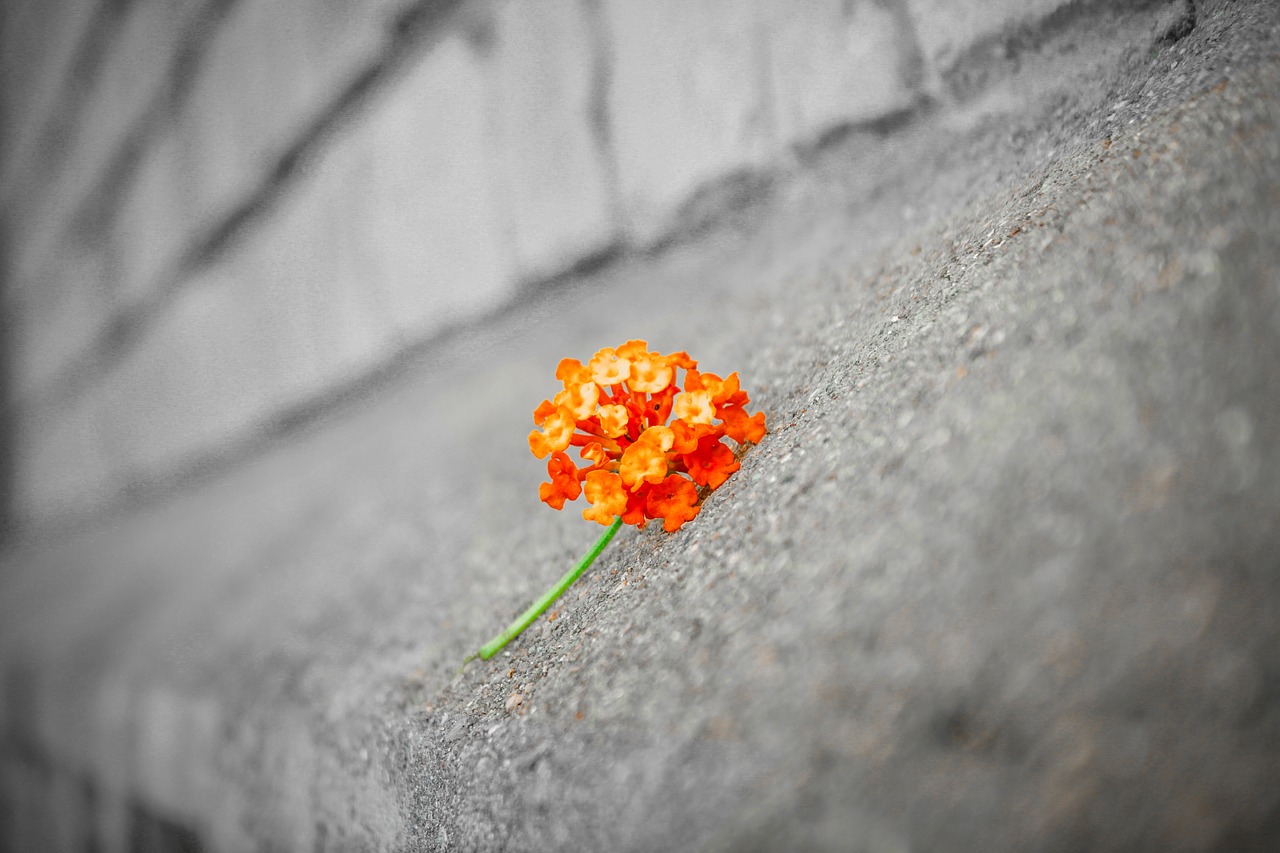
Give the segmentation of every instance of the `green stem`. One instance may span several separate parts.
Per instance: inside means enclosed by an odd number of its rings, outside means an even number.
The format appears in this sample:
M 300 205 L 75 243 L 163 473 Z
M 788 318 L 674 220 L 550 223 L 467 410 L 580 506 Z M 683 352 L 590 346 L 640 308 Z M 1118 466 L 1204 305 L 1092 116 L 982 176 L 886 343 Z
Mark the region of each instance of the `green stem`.
M 486 660 L 491 658 L 530 625 L 576 581 L 594 561 L 609 543 L 622 524 L 622 517 L 616 517 L 613 522 L 592 547 L 559 581 L 504 630 L 463 661 L 464 665 L 477 657 Z

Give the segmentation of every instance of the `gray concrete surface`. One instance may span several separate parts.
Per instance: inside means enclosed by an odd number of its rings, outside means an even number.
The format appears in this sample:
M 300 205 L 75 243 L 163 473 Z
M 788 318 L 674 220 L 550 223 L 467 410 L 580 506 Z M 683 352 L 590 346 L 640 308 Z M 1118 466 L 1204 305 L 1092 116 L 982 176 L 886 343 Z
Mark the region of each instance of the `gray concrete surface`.
M 1063 79 L 1041 101 L 1004 112 L 998 84 L 929 116 L 889 143 L 872 129 L 829 140 L 794 174 L 690 241 L 533 296 L 485 324 L 431 346 L 373 390 L 197 488 L 86 531 L 11 548 L 1 576 L 0 831 L 11 849 L 98 849 L 745 850 L 1270 850 L 1280 843 L 1280 452 L 1280 16 L 1273 3 L 1199 3 L 1196 28 L 1179 40 L 1066 30 L 967 69 L 998 77 L 1012 63 Z M 682 532 L 626 531 L 546 619 L 494 660 L 456 673 L 457 663 L 560 574 L 596 535 L 593 525 L 536 503 L 541 468 L 523 446 L 531 409 L 552 389 L 555 361 L 638 335 L 664 350 L 686 348 L 711 371 L 739 370 L 772 432 Z M 1061 59 L 1093 36 L 1113 52 L 1103 75 Z M 849 173 L 850 150 L 875 168 Z

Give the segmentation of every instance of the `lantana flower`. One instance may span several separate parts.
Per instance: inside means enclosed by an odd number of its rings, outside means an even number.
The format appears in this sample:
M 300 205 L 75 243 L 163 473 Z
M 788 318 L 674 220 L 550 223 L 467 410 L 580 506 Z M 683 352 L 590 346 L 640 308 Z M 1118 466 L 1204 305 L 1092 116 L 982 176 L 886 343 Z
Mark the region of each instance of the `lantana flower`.
M 539 499 L 556 510 L 583 495 L 588 505 L 582 517 L 608 527 L 590 551 L 559 582 L 504 631 L 467 659 L 489 659 L 544 612 L 590 565 L 624 523 L 643 528 L 649 520 L 661 519 L 665 531 L 674 532 L 696 517 L 705 498 L 739 469 L 738 455 L 725 439 L 739 446 L 758 443 L 766 433 L 764 413 L 747 414 L 748 399 L 735 372 L 723 378 L 697 370 L 697 362 L 682 351 L 665 355 L 651 351 L 644 340 L 631 340 L 618 347 L 601 349 L 585 364 L 573 358 L 562 359 L 554 373 L 564 388 L 533 410 L 534 430 L 527 436 L 530 449 L 538 459 L 547 458 L 548 482 L 540 484 Z M 582 464 L 575 463 L 566 451 L 576 446 Z
M 650 351 L 645 340 L 632 340 L 618 347 L 601 349 L 585 365 L 574 359 L 563 359 L 556 373 L 564 389 L 534 409 L 535 430 L 529 434 L 529 448 L 539 459 L 576 445 L 585 464 L 574 469 L 580 483 L 594 472 L 617 473 L 623 490 L 638 494 L 631 513 L 640 528 L 650 519 L 661 519 L 665 530 L 673 533 L 697 514 L 705 493 L 719 487 L 740 465 L 726 438 L 739 445 L 759 442 L 765 433 L 765 414 L 748 415 L 744 407 L 750 402 L 735 372 L 724 378 L 697 370 L 697 362 L 683 352 L 666 355 Z M 627 511 L 614 512 L 620 499 L 616 490 L 601 487 L 583 491 L 589 505 L 583 517 L 607 525 Z M 559 510 L 568 498 L 567 471 L 560 457 L 553 456 L 547 465 L 551 482 L 542 484 L 542 501 Z M 691 501 L 649 500 L 649 493 L 660 487 L 663 495 L 675 495 L 678 483 L 666 484 L 672 475 L 704 490 Z M 684 371 L 683 385 L 676 382 L 680 370 Z

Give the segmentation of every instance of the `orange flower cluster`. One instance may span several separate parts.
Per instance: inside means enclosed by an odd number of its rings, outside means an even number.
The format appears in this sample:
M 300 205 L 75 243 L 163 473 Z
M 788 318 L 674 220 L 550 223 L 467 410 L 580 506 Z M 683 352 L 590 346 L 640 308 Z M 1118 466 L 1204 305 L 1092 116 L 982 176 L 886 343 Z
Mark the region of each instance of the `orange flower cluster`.
M 744 407 L 749 401 L 735 372 L 726 378 L 697 371 L 697 363 L 684 352 L 663 355 L 649 351 L 646 341 L 632 340 L 619 347 L 602 349 L 585 365 L 575 359 L 562 359 L 555 374 L 565 387 L 551 400 L 544 400 L 533 413 L 537 429 L 529 434 L 530 449 L 540 459 L 548 457 L 549 482 L 541 484 L 539 498 L 557 511 L 584 492 L 589 505 L 582 516 L 608 526 L 617 515 L 626 523 L 643 527 L 648 519 L 662 518 L 665 529 L 672 533 L 698 514 L 701 498 L 697 486 L 713 491 L 741 466 L 731 448 L 721 440 L 727 436 L 739 444 L 756 443 L 766 434 L 764 413 L 748 415 Z M 585 467 L 577 467 L 564 450 L 577 446 Z M 686 371 L 682 391 L 676 381 L 678 369 Z

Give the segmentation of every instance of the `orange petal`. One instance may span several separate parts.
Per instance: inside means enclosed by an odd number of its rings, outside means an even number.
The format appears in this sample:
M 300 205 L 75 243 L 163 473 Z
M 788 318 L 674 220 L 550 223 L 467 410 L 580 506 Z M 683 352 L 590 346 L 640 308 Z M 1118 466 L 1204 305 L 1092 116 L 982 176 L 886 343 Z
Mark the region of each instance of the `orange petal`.
M 722 406 L 718 413 L 723 423 L 725 434 L 739 443 L 758 443 L 766 433 L 764 412 L 758 412 L 749 417 L 740 406 Z
M 566 500 L 576 500 L 581 493 L 578 470 L 564 451 L 554 451 L 548 463 L 548 472 L 550 482 L 540 484 L 539 493 L 540 499 L 556 510 L 562 509 Z
M 583 514 L 584 518 L 607 525 L 612 523 L 614 517 L 623 515 L 627 511 L 628 495 L 622 487 L 622 481 L 618 474 L 600 470 L 595 470 L 587 472 L 584 487 L 585 497 L 591 505 Z
M 588 381 L 583 383 L 569 386 L 564 390 L 555 395 L 552 401 L 555 405 L 565 407 L 572 413 L 575 420 L 580 420 L 590 417 L 595 410 L 599 397 L 599 388 L 594 382 Z
M 666 356 L 667 361 L 674 366 L 687 371 L 696 369 L 697 361 L 693 359 L 684 351 L 680 351 Z
M 587 366 L 591 373 L 593 381 L 602 386 L 621 384 L 629 378 L 631 365 L 629 360 L 618 357 L 617 352 L 612 348 L 603 348 L 589 362 Z
M 591 372 L 576 359 L 564 358 L 558 365 L 555 376 L 564 383 L 566 387 L 591 381 Z
M 664 479 L 668 472 L 667 458 L 661 447 L 650 441 L 637 441 L 624 451 L 620 461 L 619 472 L 623 484 L 633 490 L 638 489 L 643 482 L 657 483 Z
M 598 417 L 601 429 L 604 434 L 612 438 L 616 438 L 627 433 L 629 414 L 625 406 L 614 404 L 600 406 L 596 413 Z
M 616 353 L 618 357 L 630 360 L 634 359 L 642 355 L 648 354 L 648 346 L 646 341 L 633 339 L 628 341 L 616 349 Z
M 700 376 L 704 388 L 711 392 L 713 404 L 719 405 L 728 401 L 732 396 L 740 393 L 739 377 L 736 371 L 723 380 L 713 374 L 704 373 Z
M 660 355 L 644 352 L 631 357 L 631 371 L 628 385 L 634 390 L 649 394 L 659 393 L 670 385 L 674 377 L 674 368 Z
M 670 450 L 674 439 L 674 433 L 670 428 L 660 425 L 657 425 L 646 428 L 637 441 L 650 443 L 657 447 L 663 452 Z
M 696 488 L 690 480 L 673 473 L 657 485 L 650 487 L 647 498 L 646 511 L 651 517 L 664 519 L 664 529 L 668 532 L 674 532 L 697 515 L 699 510 Z
M 569 410 L 562 406 L 545 418 L 541 432 L 534 431 L 529 436 L 530 447 L 535 456 L 543 459 L 549 452 L 564 450 L 571 442 L 576 425 L 576 421 Z
M 696 450 L 681 457 L 690 476 L 696 484 L 708 487 L 713 490 L 719 487 L 733 473 L 741 467 L 730 448 L 721 442 L 719 438 L 708 436 L 699 441 Z
M 541 426 L 547 417 L 555 411 L 557 406 L 549 400 L 544 400 L 534 411 L 533 415 L 535 426 Z
M 681 392 L 674 400 L 673 411 L 677 418 L 681 419 L 690 424 L 710 424 L 715 414 L 711 392 L 706 390 L 697 390 Z

